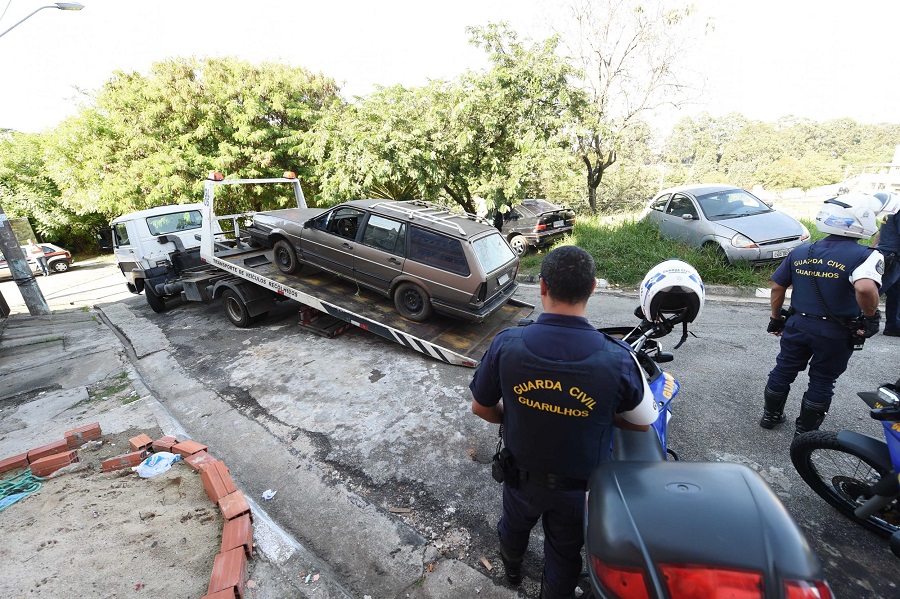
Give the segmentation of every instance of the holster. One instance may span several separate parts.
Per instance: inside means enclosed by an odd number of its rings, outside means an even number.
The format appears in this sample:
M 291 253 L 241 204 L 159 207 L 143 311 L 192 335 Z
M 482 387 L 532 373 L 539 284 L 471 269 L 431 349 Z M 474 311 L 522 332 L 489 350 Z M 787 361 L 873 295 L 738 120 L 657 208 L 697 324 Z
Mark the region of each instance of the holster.
M 511 452 L 505 447 L 496 452 L 492 460 L 492 477 L 499 483 L 505 483 L 514 488 L 518 486 L 519 480 L 519 471 L 514 465 L 514 461 Z

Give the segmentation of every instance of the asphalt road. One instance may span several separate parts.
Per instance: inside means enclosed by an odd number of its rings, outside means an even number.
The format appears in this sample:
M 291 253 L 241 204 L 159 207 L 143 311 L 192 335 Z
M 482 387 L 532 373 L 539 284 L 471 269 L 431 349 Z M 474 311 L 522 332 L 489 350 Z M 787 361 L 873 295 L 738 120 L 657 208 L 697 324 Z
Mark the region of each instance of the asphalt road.
M 351 594 L 393 597 L 404 591 L 414 595 L 423 564 L 441 557 L 463 563 L 499 583 L 500 568 L 487 572 L 479 558 L 498 563 L 495 528 L 500 506 L 499 487 L 491 480 L 488 463 L 496 440 L 496 428 L 470 415 L 467 385 L 473 371 L 442 364 L 356 328 L 333 340 L 318 337 L 298 329 L 296 306 L 286 301 L 264 322 L 250 329 L 236 329 L 227 322 L 218 303 L 180 305 L 163 314 L 153 314 L 141 296 L 112 296 L 105 268 L 86 270 L 98 284 L 98 303 L 134 345 L 136 365 L 150 388 L 195 438 L 208 439 L 211 446 L 222 447 L 241 485 L 252 492 L 279 489 L 278 499 L 266 505 L 268 512 L 338 576 Z M 682 384 L 669 430 L 671 447 L 686 461 L 735 461 L 755 469 L 766 479 L 801 526 L 824 565 L 829 582 L 837 597 L 900 597 L 900 569 L 883 540 L 846 520 L 809 490 L 789 463 L 788 448 L 806 377 L 801 373 L 787 407 L 788 423 L 770 432 L 758 427 L 764 381 L 777 353 L 777 339 L 765 333 L 769 310 L 759 300 L 710 297 L 691 337 L 665 366 Z M 898 378 L 898 340 L 877 335 L 856 355 L 838 384 L 834 403 L 823 428 L 846 428 L 881 437 L 880 427 L 855 393 Z M 634 324 L 635 293 L 601 292 L 589 302 L 589 317 L 598 327 Z M 526 560 L 524 594 L 536 597 L 540 574 L 541 539 L 535 534 Z M 77 306 L 91 291 L 55 290 Z M 536 286 L 522 286 L 518 298 L 539 305 Z M 480 596 L 503 596 L 503 588 L 486 585 L 494 590 Z M 663 341 L 669 350 L 678 339 L 674 333 Z

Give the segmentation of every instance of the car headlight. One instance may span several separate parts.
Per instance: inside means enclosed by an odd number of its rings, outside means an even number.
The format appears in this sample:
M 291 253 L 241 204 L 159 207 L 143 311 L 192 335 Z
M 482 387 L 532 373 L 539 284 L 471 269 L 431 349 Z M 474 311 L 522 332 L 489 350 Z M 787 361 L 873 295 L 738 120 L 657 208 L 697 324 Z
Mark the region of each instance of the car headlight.
M 807 227 L 801 223 L 802 231 L 801 241 L 805 241 L 810 238 L 810 233 Z
M 753 248 L 758 248 L 757 244 L 752 240 L 748 237 L 742 234 L 738 233 L 731 238 L 731 243 L 733 247 L 746 249 Z

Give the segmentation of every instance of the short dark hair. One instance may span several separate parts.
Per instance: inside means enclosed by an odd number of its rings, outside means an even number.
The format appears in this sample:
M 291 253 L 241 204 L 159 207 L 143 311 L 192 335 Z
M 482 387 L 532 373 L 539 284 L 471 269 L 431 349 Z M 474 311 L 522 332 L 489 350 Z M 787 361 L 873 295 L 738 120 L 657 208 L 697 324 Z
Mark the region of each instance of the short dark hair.
M 595 282 L 595 263 L 592 256 L 582 248 L 575 246 L 562 246 L 549 252 L 541 264 L 540 275 L 547 285 L 549 295 L 555 300 L 570 304 L 577 304 L 586 302 L 592 293 Z

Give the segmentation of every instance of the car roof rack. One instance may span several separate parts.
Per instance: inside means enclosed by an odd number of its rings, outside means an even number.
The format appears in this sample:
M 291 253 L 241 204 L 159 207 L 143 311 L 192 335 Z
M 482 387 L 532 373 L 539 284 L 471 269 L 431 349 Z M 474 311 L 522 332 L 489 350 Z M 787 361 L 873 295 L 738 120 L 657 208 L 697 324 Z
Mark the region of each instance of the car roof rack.
M 434 203 L 418 200 L 406 200 L 402 201 L 381 202 L 374 204 L 369 208 L 379 208 L 400 213 L 412 220 L 419 218 L 434 224 L 441 225 L 455 229 L 460 235 L 465 235 L 465 231 L 457 222 L 453 222 L 452 218 L 463 218 L 477 222 L 489 224 L 477 215 L 466 212 L 451 212 Z

